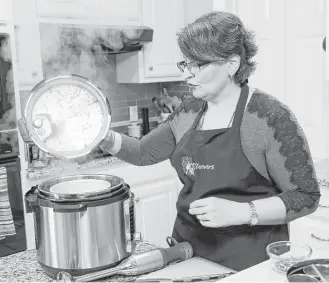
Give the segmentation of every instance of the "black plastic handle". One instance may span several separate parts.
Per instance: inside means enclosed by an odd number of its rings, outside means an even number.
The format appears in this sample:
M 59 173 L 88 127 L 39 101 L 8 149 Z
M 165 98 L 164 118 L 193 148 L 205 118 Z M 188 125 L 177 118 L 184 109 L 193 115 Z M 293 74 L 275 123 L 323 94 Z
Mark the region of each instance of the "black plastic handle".
M 177 243 L 176 245 L 169 248 L 159 249 L 163 257 L 163 266 L 165 266 L 171 263 L 186 260 L 193 257 L 193 249 L 191 245 L 187 242 L 180 242 L 182 243 Z
M 38 186 L 32 186 L 30 190 L 25 194 L 25 199 L 26 213 L 30 213 L 34 212 L 35 208 L 35 207 L 39 206 L 38 197 L 37 192 L 38 194 Z
M 21 118 L 17 120 L 17 126 L 24 142 L 29 143 L 33 143 L 33 142 L 28 131 L 26 124 L 25 118 Z

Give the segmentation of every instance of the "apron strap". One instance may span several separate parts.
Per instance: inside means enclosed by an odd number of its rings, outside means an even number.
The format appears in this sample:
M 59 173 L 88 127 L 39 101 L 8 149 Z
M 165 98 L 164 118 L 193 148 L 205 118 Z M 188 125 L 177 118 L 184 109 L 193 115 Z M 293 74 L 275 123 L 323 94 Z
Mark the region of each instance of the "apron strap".
M 236 108 L 234 118 L 232 125 L 232 128 L 236 128 L 240 129 L 244 112 L 245 108 L 248 98 L 249 91 L 249 87 L 247 84 L 243 84 L 238 102 Z

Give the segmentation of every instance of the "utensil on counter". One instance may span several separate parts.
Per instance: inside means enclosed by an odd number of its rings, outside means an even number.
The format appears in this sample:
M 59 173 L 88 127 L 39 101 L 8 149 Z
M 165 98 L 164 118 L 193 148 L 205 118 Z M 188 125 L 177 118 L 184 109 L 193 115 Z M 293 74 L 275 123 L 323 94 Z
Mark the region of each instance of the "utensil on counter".
M 181 100 L 176 96 L 171 97 L 168 93 L 166 89 L 167 88 L 163 88 L 163 96 L 161 97 L 154 97 L 153 96 L 152 101 L 160 112 L 163 113 L 172 113 L 180 106 L 181 102 Z
M 286 275 L 288 282 L 329 282 L 329 259 L 313 259 L 299 262 L 290 267 Z
M 161 113 L 169 113 L 169 109 L 165 107 L 165 106 L 162 101 L 160 97 L 153 97 L 152 100 L 153 103 L 156 107 Z
M 169 95 L 166 88 L 163 88 L 163 92 L 164 96 L 163 98 L 163 102 L 170 111 L 170 113 L 173 113 L 180 105 L 182 101 L 176 96 L 169 96 Z
M 149 119 L 149 109 L 147 108 L 143 108 L 141 109 L 142 111 L 142 134 L 144 135 L 148 134 L 150 130 Z
M 167 241 L 170 247 L 168 248 L 160 248 L 150 251 L 134 255 L 132 255 L 123 261 L 117 266 L 113 268 L 92 273 L 80 276 L 73 276 L 66 272 L 61 271 L 57 275 L 57 281 L 62 282 L 89 281 L 93 281 L 115 275 L 135 276 L 161 269 L 172 263 L 189 259 L 193 256 L 193 250 L 191 245 L 187 242 L 178 243 L 174 238 L 168 236 Z
M 141 282 L 139 283 L 146 282 L 155 282 L 153 283 L 160 282 L 176 283 L 191 282 L 201 282 L 203 281 L 210 282 L 225 278 L 231 275 L 235 274 L 235 272 L 229 272 L 227 273 L 223 273 L 206 275 L 202 276 L 183 277 L 179 278 L 154 278 L 142 279 L 138 279 L 134 282 Z

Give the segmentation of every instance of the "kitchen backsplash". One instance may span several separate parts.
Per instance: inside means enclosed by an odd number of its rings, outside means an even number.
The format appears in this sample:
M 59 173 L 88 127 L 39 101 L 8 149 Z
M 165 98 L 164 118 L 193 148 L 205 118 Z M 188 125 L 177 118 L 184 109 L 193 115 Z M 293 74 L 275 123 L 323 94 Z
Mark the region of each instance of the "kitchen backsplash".
M 186 83 L 185 81 L 181 82 L 169 82 L 163 83 L 163 87 L 167 89 L 167 91 L 170 96 L 176 96 L 182 100 L 183 100 L 188 96 L 192 94 L 189 87 Z

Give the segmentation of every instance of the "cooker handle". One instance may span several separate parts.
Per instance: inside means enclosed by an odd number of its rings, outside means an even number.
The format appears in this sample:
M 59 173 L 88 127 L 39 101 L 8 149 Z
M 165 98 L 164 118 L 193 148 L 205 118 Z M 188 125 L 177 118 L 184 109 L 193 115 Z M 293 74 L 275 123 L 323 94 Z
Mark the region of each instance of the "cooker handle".
M 54 203 L 53 207 L 53 211 L 56 212 L 60 213 L 75 212 L 82 212 L 87 210 L 87 204 L 83 203 L 73 204 L 64 204 Z
M 35 210 L 33 209 L 39 205 L 38 200 L 37 192 L 39 187 L 37 184 L 36 186 L 32 186 L 30 190 L 25 194 L 25 201 L 26 213 L 31 213 Z
M 128 197 L 128 199 L 124 201 L 124 214 L 125 232 L 126 250 L 129 253 L 133 252 L 132 251 L 132 243 L 131 236 L 130 217 L 130 209 L 131 203 L 133 200 L 133 196 L 130 191 L 129 199 Z

